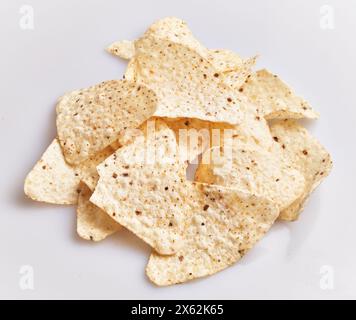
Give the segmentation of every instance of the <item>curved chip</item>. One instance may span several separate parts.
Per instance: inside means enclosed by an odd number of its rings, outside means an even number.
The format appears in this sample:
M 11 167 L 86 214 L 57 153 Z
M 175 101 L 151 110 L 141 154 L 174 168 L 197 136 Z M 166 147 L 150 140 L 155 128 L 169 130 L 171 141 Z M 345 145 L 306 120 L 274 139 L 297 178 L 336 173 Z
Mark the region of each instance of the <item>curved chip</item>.
M 273 150 L 282 157 L 294 168 L 303 174 L 306 182 L 305 188 L 302 195 L 289 207 L 282 211 L 280 218 L 288 221 L 292 221 L 297 219 L 308 197 L 312 192 L 330 172 L 332 168 L 332 161 L 330 155 L 324 147 L 313 137 L 309 133 L 306 129 L 293 120 L 281 121 L 275 123 L 271 126 L 271 130 L 274 140 Z
M 143 37 L 152 37 L 158 40 L 168 40 L 168 41 L 183 45 L 199 53 L 200 54 L 205 55 L 209 52 L 205 47 L 201 45 L 199 41 L 195 38 L 185 21 L 175 17 L 167 17 L 157 21 L 151 25 L 145 33 Z
M 224 269 L 235 263 L 260 240 L 273 224 L 279 213 L 278 209 L 271 201 L 233 189 L 229 189 L 213 185 L 193 184 L 193 191 L 186 200 L 191 208 L 191 214 L 188 218 L 184 230 L 184 239 L 181 249 L 173 256 L 163 256 L 153 252 L 146 268 L 146 273 L 151 281 L 160 286 L 170 285 L 185 282 L 197 278 L 211 275 Z
M 55 204 L 76 204 L 78 198 L 80 178 L 79 174 L 71 166 L 66 163 L 59 143 L 57 139 L 54 139 L 35 166 L 27 176 L 24 185 L 24 191 L 27 196 L 33 200 Z
M 158 40 L 152 37 L 144 37 L 136 41 L 136 60 L 138 72 L 137 77 L 139 83 L 143 83 L 156 92 L 159 103 L 154 116 L 175 118 L 184 117 L 195 118 L 203 120 L 236 124 L 243 122 L 246 113 L 250 112 L 249 107 L 238 93 L 232 91 L 219 79 L 220 75 L 207 59 L 195 51 L 186 46 L 165 40 Z
M 181 227 L 181 221 L 186 214 L 188 208 L 184 201 L 190 192 L 185 188 L 179 187 L 185 182 L 186 164 L 177 158 L 177 145 L 174 133 L 163 121 L 148 121 L 144 129 L 145 135 L 137 138 L 130 144 L 119 149 L 103 163 L 97 167 L 100 178 L 96 188 L 90 200 L 92 202 L 105 211 L 116 221 L 134 233 L 162 254 L 173 254 L 180 245 Z
M 57 127 L 59 140 L 61 144 L 66 161 L 72 164 L 77 164 L 87 159 L 117 140 L 120 131 L 129 128 L 136 128 L 153 114 L 156 110 L 157 102 L 155 93 L 148 89 L 143 85 L 137 85 L 131 82 L 124 80 L 112 80 L 84 89 L 72 92 L 67 94 L 61 98 L 57 105 Z
M 256 194 L 271 200 L 282 210 L 286 208 L 302 195 L 305 185 L 304 177 L 300 172 L 290 166 L 283 158 L 256 145 L 251 143 L 251 141 L 246 142 L 241 139 L 234 139 L 231 152 L 224 154 L 222 158 L 213 158 L 213 152 L 219 151 L 219 149 L 213 148 L 207 151 L 208 155 L 203 155 L 202 160 L 198 167 L 195 177 L 196 181 L 236 188 L 249 193 Z
M 243 93 L 253 102 L 261 108 L 261 112 L 266 119 L 285 119 L 289 118 L 294 119 L 306 118 L 313 119 L 317 119 L 319 116 L 305 100 L 298 96 L 277 76 L 264 69 L 258 71 L 250 76 L 242 87 Z
M 69 165 L 65 160 L 58 139 L 55 139 L 47 149 L 41 158 L 26 178 L 24 189 L 26 195 L 34 200 L 44 202 L 56 204 L 77 204 L 78 192 L 82 189 L 79 186 L 81 180 L 93 191 L 99 178 L 98 174 L 96 170 L 96 166 L 103 161 L 116 150 L 111 146 L 106 147 L 105 149 L 76 166 Z
M 88 187 L 85 184 L 81 183 L 80 188 L 80 193 L 78 198 L 77 217 L 77 232 L 80 237 L 86 240 L 96 241 L 100 241 L 104 239 L 119 230 L 121 226 L 103 211 L 90 202 L 89 200 L 92 193 Z

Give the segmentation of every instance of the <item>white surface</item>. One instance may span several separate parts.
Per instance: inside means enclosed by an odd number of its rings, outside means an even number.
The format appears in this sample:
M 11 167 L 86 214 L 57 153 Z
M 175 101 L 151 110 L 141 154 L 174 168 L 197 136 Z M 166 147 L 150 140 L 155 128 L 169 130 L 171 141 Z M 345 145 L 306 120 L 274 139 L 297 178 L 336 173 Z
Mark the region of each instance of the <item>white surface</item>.
M 355 180 L 356 154 L 355 149 L 356 127 L 355 91 L 356 51 L 356 1 L 287 1 L 283 0 L 257 1 L 209 1 L 205 0 L 151 1 L 78 1 L 2 0 L 0 6 L 0 139 L 1 143 L 0 172 L 0 298 L 114 298 L 123 299 L 146 298 L 154 299 L 225 298 L 356 298 L 356 231 Z M 64 92 L 94 84 L 103 80 L 121 77 L 125 64 L 104 52 L 104 47 L 115 40 L 137 38 L 153 20 L 172 15 L 185 19 L 197 37 L 207 46 L 213 48 L 229 48 L 245 56 L 260 54 L 258 67 L 267 67 L 287 81 L 321 113 L 321 119 L 307 125 L 332 154 L 334 165 L 332 173 L 313 195 L 299 221 L 292 223 L 278 223 L 260 243 L 238 264 L 214 276 L 182 285 L 165 288 L 158 288 L 150 284 L 143 273 L 150 249 L 126 231 L 98 244 L 92 244 L 79 239 L 75 233 L 75 209 L 36 203 L 25 199 L 22 189 L 25 176 L 55 135 L 54 103 Z M 320 7 L 326 4 L 332 5 L 335 10 L 335 30 L 320 29 Z M 23 3 L 34 7 L 34 30 L 21 31 L 19 9 Z M 34 290 L 21 290 L 19 286 L 21 265 L 31 265 L 34 269 Z M 330 265 L 334 271 L 334 290 L 320 289 L 320 267 Z

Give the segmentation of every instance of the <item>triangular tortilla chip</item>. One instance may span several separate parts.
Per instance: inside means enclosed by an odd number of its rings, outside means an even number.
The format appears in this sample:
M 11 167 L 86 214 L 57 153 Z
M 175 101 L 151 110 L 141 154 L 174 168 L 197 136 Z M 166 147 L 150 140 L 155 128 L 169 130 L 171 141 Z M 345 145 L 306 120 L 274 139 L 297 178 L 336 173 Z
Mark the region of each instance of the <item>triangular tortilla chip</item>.
M 214 185 L 194 184 L 195 188 L 186 200 L 191 209 L 191 214 L 186 223 L 183 234 L 184 238 L 181 249 L 174 256 L 163 256 L 153 252 L 146 268 L 146 273 L 151 281 L 160 286 L 175 284 L 210 275 L 222 270 L 235 263 L 260 240 L 269 229 L 278 216 L 278 208 L 268 200 L 232 189 L 228 189 Z
M 183 117 L 187 117 L 216 122 L 224 122 L 234 124 L 238 124 L 244 121 L 245 114 L 250 112 L 249 107 L 241 97 L 238 92 L 231 90 L 219 79 L 220 75 L 207 58 L 186 46 L 165 40 L 158 40 L 152 37 L 143 37 L 135 42 L 136 51 L 137 79 L 138 83 L 143 83 L 156 92 L 159 101 L 155 116 L 175 118 Z
M 279 154 L 294 168 L 302 173 L 306 182 L 305 188 L 303 194 L 289 207 L 282 211 L 280 218 L 284 220 L 291 221 L 296 220 L 304 206 L 306 200 L 310 194 L 330 172 L 332 167 L 332 161 L 330 155 L 320 143 L 313 137 L 309 133 L 306 129 L 293 120 L 281 121 L 272 124 L 271 131 L 274 141 L 273 151 Z
M 121 130 L 137 127 L 151 116 L 156 111 L 156 95 L 150 90 L 143 85 L 137 85 L 131 82 L 124 80 L 113 80 L 104 82 L 86 89 L 75 91 L 67 94 L 61 98 L 57 105 L 57 126 L 59 139 L 66 159 L 70 164 L 77 164 L 87 159 L 111 144 L 117 139 Z
M 253 102 L 261 108 L 262 115 L 267 119 L 285 119 L 289 118 L 294 119 L 306 118 L 315 119 L 319 116 L 305 100 L 298 96 L 277 76 L 264 69 L 258 71 L 247 78 L 245 83 L 240 90 Z
M 70 166 L 65 160 L 58 139 L 55 139 L 45 152 L 39 161 L 27 176 L 24 189 L 27 196 L 34 200 L 44 202 L 56 204 L 76 204 L 80 189 L 79 184 L 82 180 L 93 191 L 99 178 L 98 174 L 95 167 L 115 151 L 113 147 L 109 146 L 100 152 L 90 157 L 90 158 L 76 166 Z
M 152 122 L 156 133 L 151 133 L 145 137 L 138 137 L 130 145 L 124 146 L 118 150 L 110 157 L 97 167 L 100 178 L 95 190 L 90 200 L 92 202 L 105 211 L 116 221 L 134 233 L 162 254 L 171 254 L 175 252 L 180 240 L 181 220 L 184 216 L 187 209 L 183 199 L 188 196 L 188 189 L 177 189 L 185 181 L 186 165 L 177 158 L 177 145 L 174 133 L 163 121 Z M 152 129 L 149 121 L 146 126 L 145 131 Z
M 57 139 L 54 139 L 35 166 L 27 176 L 25 182 L 24 188 L 25 194 L 33 200 L 55 204 L 76 204 L 78 199 L 80 176 L 71 166 L 66 163 L 59 143 Z
M 241 139 L 234 139 L 231 152 L 224 154 L 222 158 L 213 158 L 214 152 L 219 152 L 219 149 L 213 148 L 203 155 L 202 160 L 198 167 L 195 177 L 196 181 L 219 185 L 234 188 L 266 198 L 272 200 L 281 211 L 286 208 L 302 195 L 305 185 L 304 177 L 300 172 L 290 167 L 288 163 L 281 157 L 249 141 L 244 141 Z
M 77 215 L 77 232 L 80 237 L 86 240 L 96 241 L 100 241 L 119 230 L 121 226 L 103 211 L 97 207 L 89 201 L 92 193 L 86 185 L 82 183 L 80 186 L 80 192 L 78 200 Z
M 145 33 L 143 37 L 152 37 L 158 40 L 165 40 L 185 46 L 199 53 L 199 54 L 206 55 L 208 51 L 194 36 L 184 20 L 174 17 L 167 17 L 157 21 L 151 25 Z

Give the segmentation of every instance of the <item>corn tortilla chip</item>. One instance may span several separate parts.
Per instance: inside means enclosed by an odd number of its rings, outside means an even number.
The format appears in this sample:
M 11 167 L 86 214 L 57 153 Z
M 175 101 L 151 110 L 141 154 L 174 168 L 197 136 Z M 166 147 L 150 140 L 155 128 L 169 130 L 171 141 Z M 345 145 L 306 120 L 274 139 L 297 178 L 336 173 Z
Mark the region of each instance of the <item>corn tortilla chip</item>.
M 81 179 L 92 192 L 94 190 L 99 178 L 99 176 L 97 172 L 96 167 L 98 165 L 111 155 L 116 149 L 110 145 L 100 152 L 91 156 L 86 160 L 78 165 L 73 167 L 79 175 Z
M 57 105 L 57 126 L 59 139 L 67 162 L 71 164 L 77 164 L 87 159 L 112 143 L 118 138 L 120 131 L 129 128 L 135 128 L 151 116 L 155 111 L 157 102 L 155 94 L 144 86 L 135 84 L 125 80 L 118 81 L 114 80 L 112 81 L 107 81 L 89 88 L 72 92 L 62 97 Z
M 25 191 L 26 195 L 33 199 L 38 201 L 56 204 L 77 204 L 78 192 L 82 189 L 78 186 L 81 180 L 93 191 L 99 177 L 95 167 L 112 154 L 116 150 L 111 146 L 108 147 L 76 166 L 70 166 L 65 160 L 58 139 L 55 139 L 45 152 L 39 161 L 27 176 L 25 183 Z
M 55 204 L 76 204 L 78 199 L 80 176 L 71 166 L 66 163 L 59 143 L 56 138 L 50 145 L 44 153 L 41 158 L 27 176 L 25 181 L 24 190 L 26 195 L 33 200 Z
M 196 172 L 196 181 L 212 184 L 222 185 L 228 187 L 237 188 L 246 192 L 259 195 L 262 197 L 270 199 L 282 210 L 286 208 L 302 195 L 305 185 L 304 176 L 298 171 L 290 167 L 288 163 L 283 158 L 255 144 L 238 139 L 234 139 L 231 152 L 223 155 L 221 159 L 213 159 L 211 156 L 216 148 L 207 151 L 209 155 L 203 155 L 202 160 Z M 219 149 L 215 151 L 219 152 Z
M 82 183 L 80 186 L 80 192 L 78 200 L 77 215 L 77 232 L 80 237 L 86 240 L 100 241 L 119 230 L 121 226 L 103 211 L 90 202 L 89 200 L 92 193 L 86 185 Z
M 108 52 L 119 57 L 123 59 L 129 60 L 133 58 L 135 54 L 135 50 L 134 43 L 133 41 L 123 40 L 122 41 L 118 41 L 111 44 L 107 49 Z
M 174 17 L 168 17 L 157 21 L 150 26 L 145 33 L 143 37 L 152 37 L 158 40 L 166 40 L 186 46 L 205 55 L 207 51 L 193 35 L 191 31 L 188 27 L 185 21 Z M 134 41 L 123 40 L 115 42 L 108 47 L 107 51 L 112 54 L 120 57 L 124 59 L 132 59 L 135 54 L 135 46 Z
M 125 74 L 125 79 L 142 82 L 146 84 L 160 94 L 162 110 L 158 109 L 155 115 L 163 117 L 194 117 L 204 120 L 215 121 L 214 116 L 218 116 L 219 112 L 208 106 L 215 104 L 219 107 L 218 111 L 225 113 L 226 98 L 231 100 L 231 95 L 219 98 L 225 90 L 221 87 L 215 89 L 216 101 L 204 101 L 209 95 L 202 86 L 212 81 L 209 76 L 220 77 L 220 81 L 236 92 L 251 72 L 251 68 L 255 63 L 256 57 L 244 61 L 236 54 L 228 50 L 208 50 L 195 38 L 183 20 L 171 17 L 159 20 L 150 26 L 142 38 L 129 44 L 125 41 L 115 43 L 108 48 L 109 52 L 122 57 L 125 53 L 126 46 L 130 47 L 129 51 L 136 53 L 131 58 L 128 68 Z M 198 86 L 203 77 L 206 81 L 200 84 L 200 89 L 191 90 L 184 85 L 188 79 L 193 86 Z M 194 110 L 194 103 L 205 106 L 206 110 Z M 229 120 L 225 119 L 216 121 L 222 122 L 237 123 L 234 119 Z M 180 71 L 175 67 L 179 65 L 185 68 Z M 197 61 L 201 61 L 202 65 L 197 67 Z M 119 53 L 124 50 L 124 54 Z M 134 45 L 135 49 L 130 48 Z
M 318 114 L 312 108 L 305 100 L 295 94 L 278 76 L 274 75 L 265 69 L 258 71 L 250 76 L 246 81 L 246 83 L 240 88 L 246 96 L 253 102 L 260 106 L 263 116 L 267 119 L 285 119 L 289 118 L 294 119 L 307 118 L 314 119 L 318 118 Z
M 188 208 L 184 202 L 184 198 L 188 196 L 188 189 L 178 187 L 185 181 L 186 164 L 179 162 L 176 155 L 177 145 L 174 133 L 163 121 L 156 120 L 153 124 L 155 128 L 155 134 L 137 138 L 130 144 L 119 149 L 103 163 L 97 167 L 100 178 L 96 188 L 90 200 L 92 202 L 109 214 L 113 219 L 134 233 L 162 254 L 171 254 L 175 252 L 180 244 L 180 235 L 181 222 Z M 147 124 L 146 129 L 151 125 Z M 156 159 L 151 159 L 152 155 Z
M 170 285 L 185 282 L 193 279 L 210 275 L 220 271 L 235 263 L 260 240 L 269 229 L 278 216 L 278 209 L 271 201 L 233 189 L 229 189 L 214 185 L 194 184 L 194 191 L 186 200 L 191 208 L 191 214 L 185 226 L 184 232 L 184 240 L 181 248 L 174 256 L 163 256 L 153 252 L 146 268 L 146 273 L 151 281 L 160 286 Z
M 194 36 L 191 31 L 188 27 L 185 21 L 174 17 L 169 17 L 159 20 L 151 25 L 145 33 L 143 37 L 152 37 L 158 40 L 167 40 L 171 42 L 185 46 L 203 55 L 208 54 L 208 50 L 203 46 L 200 43 Z
M 332 167 L 332 161 L 330 155 L 325 149 L 315 138 L 310 135 L 306 129 L 293 120 L 279 121 L 271 125 L 271 132 L 273 136 L 274 142 L 273 148 L 275 153 L 279 154 L 286 159 L 290 166 L 301 172 L 305 178 L 306 184 L 303 194 L 289 207 L 282 211 L 280 218 L 284 220 L 291 221 L 296 220 L 304 206 L 306 200 L 310 194 L 330 172 Z
M 245 115 L 250 111 L 248 106 L 238 93 L 234 92 L 224 85 L 219 78 L 219 74 L 209 61 L 196 52 L 185 46 L 164 40 L 157 40 L 147 37 L 136 40 L 136 61 L 140 72 L 137 74 L 139 83 L 144 83 L 156 92 L 159 102 L 155 116 L 175 118 L 184 117 L 195 118 L 203 120 L 236 124 L 243 122 Z

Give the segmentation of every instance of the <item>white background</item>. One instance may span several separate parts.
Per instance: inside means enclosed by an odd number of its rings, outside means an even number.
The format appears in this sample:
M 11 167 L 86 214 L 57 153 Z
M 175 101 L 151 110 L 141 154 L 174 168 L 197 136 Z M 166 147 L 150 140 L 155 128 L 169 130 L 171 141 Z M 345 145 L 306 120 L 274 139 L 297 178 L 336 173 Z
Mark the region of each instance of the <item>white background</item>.
M 115 299 L 226 298 L 356 298 L 356 231 L 355 180 L 356 154 L 355 149 L 356 127 L 355 93 L 356 49 L 356 1 L 308 0 L 232 1 L 185 0 L 136 1 L 29 0 L 25 1 L 2 0 L 0 6 L 0 240 L 0 298 L 109 298 Z M 258 67 L 265 67 L 278 74 L 309 101 L 321 114 L 320 120 L 306 124 L 330 152 L 334 161 L 334 170 L 313 195 L 299 221 L 292 223 L 277 223 L 263 240 L 238 264 L 209 278 L 167 288 L 157 288 L 146 279 L 144 270 L 150 251 L 148 247 L 128 232 L 117 234 L 101 243 L 95 244 L 79 239 L 75 232 L 75 208 L 46 205 L 27 200 L 23 193 L 23 182 L 26 175 L 56 134 L 54 106 L 57 98 L 67 91 L 88 86 L 107 79 L 121 78 L 126 63 L 108 55 L 103 49 L 114 40 L 137 38 L 154 20 L 167 16 L 176 16 L 186 20 L 196 36 L 209 48 L 230 48 L 245 57 L 260 53 Z M 19 10 L 22 4 L 32 5 L 34 10 L 34 30 L 22 30 L 19 25 Z M 34 290 L 21 290 L 19 286 L 19 268 L 25 264 L 34 267 Z M 320 29 L 321 5 L 331 5 L 335 14 L 335 30 Z M 334 269 L 334 289 L 325 291 L 320 288 L 320 268 L 325 265 Z

